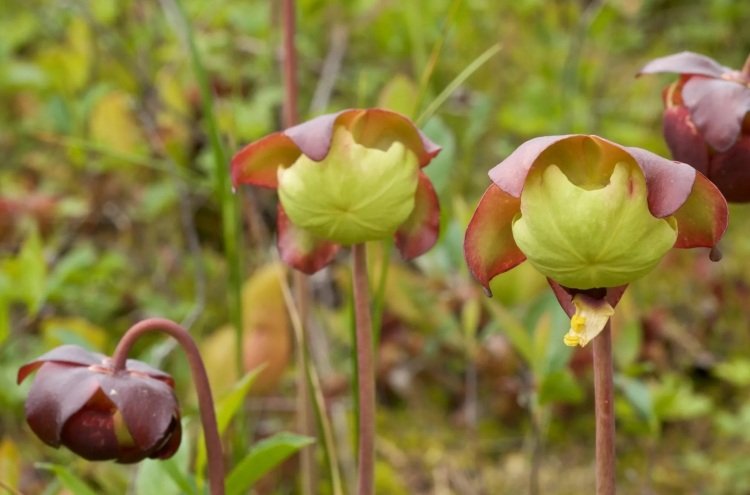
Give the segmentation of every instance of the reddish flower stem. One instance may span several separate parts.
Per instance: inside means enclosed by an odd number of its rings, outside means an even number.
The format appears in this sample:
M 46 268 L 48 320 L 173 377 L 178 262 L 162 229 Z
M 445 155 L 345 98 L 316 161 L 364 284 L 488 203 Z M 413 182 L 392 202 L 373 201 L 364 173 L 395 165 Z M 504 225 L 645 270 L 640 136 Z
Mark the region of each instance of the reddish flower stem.
M 296 124 L 298 120 L 297 101 L 297 81 L 296 77 L 297 59 L 294 40 L 296 30 L 295 15 L 295 4 L 294 0 L 283 0 L 282 5 L 283 41 L 283 76 L 285 91 L 285 98 L 283 103 L 284 125 L 288 127 Z
M 182 347 L 188 360 L 197 394 L 206 446 L 210 492 L 213 495 L 224 495 L 225 491 L 224 482 L 224 462 L 221 442 L 216 419 L 213 399 L 206 371 L 199 351 L 195 342 L 187 330 L 173 321 L 161 318 L 150 318 L 139 322 L 130 327 L 121 339 L 116 348 L 113 357 L 113 369 L 115 373 L 125 370 L 127 356 L 134 343 L 146 332 L 164 332 L 173 337 Z
M 593 358 L 596 432 L 596 495 L 615 495 L 615 490 L 616 459 L 615 446 L 615 423 L 613 401 L 613 368 L 611 330 L 611 323 L 608 321 L 604 329 L 593 341 Z
M 370 307 L 369 286 L 366 261 L 366 244 L 357 244 L 352 247 L 353 265 L 353 290 L 356 327 L 357 361 L 359 402 L 358 491 L 358 495 L 373 495 L 374 491 L 375 392 L 375 385 L 372 326 Z

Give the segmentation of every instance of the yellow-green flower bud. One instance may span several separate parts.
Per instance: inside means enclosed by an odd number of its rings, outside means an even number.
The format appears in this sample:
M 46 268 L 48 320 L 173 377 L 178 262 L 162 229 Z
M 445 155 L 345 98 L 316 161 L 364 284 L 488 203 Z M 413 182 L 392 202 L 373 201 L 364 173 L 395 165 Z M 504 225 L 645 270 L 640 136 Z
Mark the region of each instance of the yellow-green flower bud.
M 657 218 L 649 212 L 645 178 L 640 168 L 635 163 L 617 162 L 613 167 L 609 180 L 575 183 L 555 164 L 533 170 L 527 178 L 521 197 L 521 213 L 513 220 L 512 231 L 515 242 L 531 263 L 543 274 L 564 286 L 577 289 L 618 286 L 627 284 L 649 272 L 674 245 L 677 237 L 677 225 L 673 217 Z
M 387 238 L 392 236 L 414 209 L 419 169 L 418 157 L 401 142 L 393 141 L 386 150 L 363 146 L 355 141 L 349 130 L 339 126 L 334 132 L 330 151 L 322 161 L 317 162 L 302 154 L 289 168 L 278 168 L 278 191 L 280 200 L 287 215 L 293 224 L 322 238 L 346 245 Z

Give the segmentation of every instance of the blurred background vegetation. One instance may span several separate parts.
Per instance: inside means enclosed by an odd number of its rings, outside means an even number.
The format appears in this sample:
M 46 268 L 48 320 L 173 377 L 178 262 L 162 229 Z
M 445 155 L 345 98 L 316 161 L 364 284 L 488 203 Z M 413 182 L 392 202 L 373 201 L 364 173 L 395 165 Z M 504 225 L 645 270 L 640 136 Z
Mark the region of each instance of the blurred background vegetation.
M 378 494 L 589 494 L 593 485 L 593 414 L 589 348 L 573 352 L 561 344 L 568 323 L 540 276 L 526 265 L 496 279 L 493 300 L 484 297 L 463 266 L 462 239 L 467 220 L 488 182 L 486 172 L 525 140 L 540 135 L 583 132 L 668 154 L 661 137 L 661 90 L 670 76 L 633 77 L 652 58 L 684 50 L 700 52 L 738 69 L 750 51 L 750 2 L 732 0 L 464 1 L 300 0 L 298 4 L 300 111 L 306 117 L 353 106 L 385 106 L 422 120 L 424 131 L 445 149 L 427 170 L 442 199 L 442 234 L 437 247 L 414 263 L 405 264 L 385 246 L 374 250 L 372 280 L 383 310 L 378 357 Z M 155 463 L 132 466 L 85 462 L 42 445 L 25 425 L 22 402 L 29 385 L 15 386 L 19 365 L 63 342 L 109 353 L 126 327 L 142 317 L 159 315 L 183 322 L 201 343 L 219 398 L 238 381 L 227 301 L 230 267 L 225 258 L 216 176 L 197 76 L 182 38 L 176 0 L 0 0 L 0 487 L 28 494 L 86 493 L 83 483 L 96 493 L 186 493 L 177 476 Z M 615 329 L 619 479 L 622 493 L 685 493 L 744 494 L 750 492 L 750 275 L 747 206 L 733 207 L 722 263 L 710 264 L 706 252 L 673 252 L 654 272 L 631 287 L 619 308 Z M 253 0 L 182 1 L 215 98 L 214 117 L 229 152 L 280 127 L 281 88 L 279 11 L 275 2 Z M 252 444 L 276 432 L 294 429 L 295 390 L 293 344 L 274 259 L 275 196 L 262 191 L 238 190 L 243 236 L 243 373 L 265 363 L 241 412 L 247 423 L 226 444 L 231 465 Z M 347 488 L 352 481 L 351 316 L 346 263 L 315 276 L 311 353 L 321 379 Z M 174 373 L 188 420 L 196 417 L 185 362 L 164 339 L 154 338 L 137 347 L 135 356 Z M 298 493 L 294 458 L 255 484 L 256 493 Z M 193 472 L 187 447 L 170 464 L 181 473 Z M 318 493 L 330 493 L 329 479 L 320 467 Z M 189 448 L 198 435 L 192 429 L 185 442 Z M 313 447 L 322 467 L 320 445 Z

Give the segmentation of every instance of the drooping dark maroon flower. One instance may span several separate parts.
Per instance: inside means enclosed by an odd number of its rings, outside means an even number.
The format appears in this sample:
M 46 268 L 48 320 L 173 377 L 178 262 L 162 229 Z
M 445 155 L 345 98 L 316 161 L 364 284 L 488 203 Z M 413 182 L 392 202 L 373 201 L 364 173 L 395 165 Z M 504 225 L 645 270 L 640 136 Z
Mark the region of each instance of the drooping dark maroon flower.
M 664 106 L 663 129 L 665 139 L 675 159 L 690 164 L 713 181 L 729 202 L 750 202 L 750 57 L 742 70 L 738 71 L 722 66 L 712 59 L 692 52 L 683 52 L 653 60 L 640 70 L 639 75 L 666 72 L 678 73 L 681 77 L 663 91 Z
M 41 440 L 53 447 L 65 446 L 83 458 L 90 460 L 115 460 L 121 463 L 137 462 L 147 457 L 164 459 L 172 456 L 178 448 L 181 440 L 181 428 L 179 406 L 173 390 L 174 382 L 168 374 L 135 360 L 127 360 L 125 369 L 115 372 L 110 358 L 98 353 L 93 353 L 73 345 L 65 345 L 52 350 L 20 368 L 18 374 L 19 385 L 31 372 L 38 371 L 25 405 L 26 418 L 30 427 Z

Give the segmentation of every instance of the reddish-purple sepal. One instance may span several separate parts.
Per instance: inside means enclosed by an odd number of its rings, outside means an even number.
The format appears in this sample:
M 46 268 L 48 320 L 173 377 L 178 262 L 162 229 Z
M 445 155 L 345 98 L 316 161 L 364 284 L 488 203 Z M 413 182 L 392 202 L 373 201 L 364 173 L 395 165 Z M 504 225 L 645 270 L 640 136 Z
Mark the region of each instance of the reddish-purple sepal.
M 441 151 L 441 147 L 432 142 L 418 129 L 410 119 L 396 112 L 378 108 L 369 109 L 352 109 L 343 111 L 339 115 L 339 122 L 351 132 L 357 142 L 362 146 L 386 150 L 395 142 L 400 142 L 417 156 L 420 167 L 424 167 Z
M 523 189 L 528 173 L 533 165 L 543 152 L 547 150 L 554 144 L 571 137 L 570 135 L 561 135 L 559 136 L 547 136 L 534 138 L 523 143 L 504 160 L 490 170 L 488 174 L 491 180 L 502 190 L 514 197 L 519 198 Z
M 424 253 L 434 245 L 439 235 L 440 219 L 440 211 L 438 197 L 429 179 L 424 173 L 420 171 L 415 197 L 415 206 L 407 220 L 400 226 L 395 235 L 396 245 L 405 260 L 410 260 Z
M 638 75 L 665 72 L 699 75 L 718 78 L 731 69 L 722 66 L 712 59 L 703 55 L 687 51 L 670 55 L 652 60 L 639 71 Z
M 644 174 L 648 193 L 647 199 L 649 210 L 654 217 L 661 218 L 671 215 L 683 205 L 692 190 L 696 175 L 696 169 L 686 164 L 669 160 L 643 149 L 630 147 L 626 150 L 637 162 Z
M 663 117 L 663 133 L 666 141 L 675 160 L 689 164 L 704 175 L 708 175 L 709 161 L 709 152 L 705 141 L 690 118 L 690 114 L 687 108 L 683 106 L 672 106 L 665 109 Z
M 728 202 L 750 202 L 750 134 L 743 134 L 737 142 L 728 150 L 714 155 L 711 162 L 711 179 L 723 193 Z
M 560 305 L 570 318 L 576 313 L 576 308 L 573 302 L 573 297 L 578 294 L 584 294 L 592 300 L 600 300 L 607 303 L 613 308 L 617 305 L 629 285 L 625 285 L 609 288 L 601 288 L 584 290 L 572 289 L 561 286 L 553 280 L 548 278 L 547 280 Z
M 726 229 L 728 220 L 728 207 L 724 197 L 716 186 L 702 174 L 698 173 L 691 192 L 685 203 L 673 214 L 678 226 L 678 235 L 674 248 L 709 247 L 714 247 L 723 235 Z
M 492 183 L 482 197 L 470 221 L 465 235 L 464 246 L 464 251 L 468 267 L 476 280 L 481 283 L 487 294 L 491 295 L 489 284 L 490 280 L 499 274 L 511 269 L 526 259 L 516 244 L 512 232 L 512 223 L 514 218 L 520 211 L 520 199 L 509 194 Z
M 295 162 L 301 153 L 295 142 L 283 132 L 276 132 L 245 146 L 232 158 L 230 171 L 233 185 L 247 184 L 270 188 L 278 188 L 277 172 L 279 167 L 287 167 Z
M 719 152 L 726 151 L 736 142 L 740 133 L 745 116 L 750 110 L 750 86 L 734 81 L 698 77 L 694 77 L 686 82 L 682 90 L 682 97 L 685 105 L 689 110 L 693 121 L 709 145 Z
M 63 345 L 49 351 L 36 359 L 22 366 L 17 373 L 17 383 L 20 384 L 28 375 L 36 370 L 46 362 L 54 361 L 60 364 L 66 364 L 74 366 L 81 366 L 102 365 L 107 358 L 102 354 L 91 352 L 75 345 Z
M 307 231 L 297 227 L 289 220 L 280 203 L 277 209 L 277 246 L 280 257 L 283 261 L 294 268 L 307 274 L 313 274 L 331 262 L 341 248 L 338 244 L 318 238 Z

